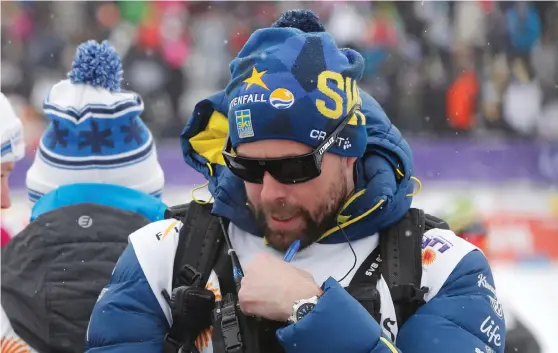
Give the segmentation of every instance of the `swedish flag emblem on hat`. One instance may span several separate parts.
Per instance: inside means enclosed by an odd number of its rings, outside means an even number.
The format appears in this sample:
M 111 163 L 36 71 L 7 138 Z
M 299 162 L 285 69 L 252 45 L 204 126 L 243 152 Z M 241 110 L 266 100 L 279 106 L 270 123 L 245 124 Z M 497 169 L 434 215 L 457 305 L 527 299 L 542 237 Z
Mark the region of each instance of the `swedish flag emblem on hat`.
M 235 111 L 236 124 L 239 138 L 248 138 L 254 136 L 254 132 L 252 126 L 251 116 L 250 109 L 243 110 L 239 110 Z

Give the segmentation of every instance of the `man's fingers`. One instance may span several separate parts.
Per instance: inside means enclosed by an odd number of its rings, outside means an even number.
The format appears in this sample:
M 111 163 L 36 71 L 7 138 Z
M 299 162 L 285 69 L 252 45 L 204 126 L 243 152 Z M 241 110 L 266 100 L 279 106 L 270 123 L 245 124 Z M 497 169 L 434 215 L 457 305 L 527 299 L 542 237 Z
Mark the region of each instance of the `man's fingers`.
M 301 276 L 310 280 L 313 282 L 315 282 L 313 275 L 307 271 L 300 269 L 295 267 L 297 271 Z
M 241 287 L 241 289 L 238 294 L 238 299 L 240 308 L 243 313 L 247 315 L 253 315 L 254 313 L 252 309 L 254 305 L 253 306 L 254 302 L 250 297 L 251 297 L 250 290 L 245 289 L 245 287 Z

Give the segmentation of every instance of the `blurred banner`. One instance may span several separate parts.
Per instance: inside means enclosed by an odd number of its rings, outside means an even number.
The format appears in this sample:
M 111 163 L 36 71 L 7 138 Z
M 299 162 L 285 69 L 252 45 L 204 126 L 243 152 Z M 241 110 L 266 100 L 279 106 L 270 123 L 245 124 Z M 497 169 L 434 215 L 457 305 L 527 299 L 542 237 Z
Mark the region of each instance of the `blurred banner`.
M 486 140 L 453 138 L 438 140 L 427 139 L 421 140 L 412 140 L 411 145 L 414 155 L 417 176 L 422 179 L 436 181 L 452 181 L 489 182 L 499 183 L 522 180 L 526 182 L 558 185 L 558 142 L 548 142 L 533 140 Z
M 553 260 L 558 262 L 558 217 L 554 217 L 534 214 L 496 212 L 488 216 L 484 217 L 488 230 L 488 237 L 487 256 L 495 261 L 542 261 L 544 262 Z
M 464 200 L 469 200 L 473 210 L 456 210 L 465 215 L 468 211 L 483 222 L 487 233 L 486 250 L 488 257 L 496 261 L 558 261 L 558 142 L 551 142 L 516 140 L 476 140 L 456 138 L 449 140 L 425 140 L 413 139 L 411 143 L 417 168 L 416 175 L 422 182 L 423 188 L 412 204 L 440 217 L 449 217 L 449 211 Z M 188 166 L 183 161 L 178 139 L 160 145 L 158 152 L 160 161 L 166 176 L 165 201 L 172 205 L 191 200 L 191 189 L 204 183 L 203 176 Z M 25 175 L 33 156 L 29 156 L 18 164 L 10 178 L 11 186 L 22 195 L 25 186 Z M 206 191 L 200 191 L 200 197 L 207 196 Z M 29 207 L 26 203 L 23 209 Z
M 536 140 L 480 140 L 460 138 L 450 139 L 411 139 L 410 143 L 413 151 L 416 169 L 415 175 L 424 182 L 447 182 L 492 183 L 496 185 L 503 183 L 518 182 L 533 183 L 539 186 L 558 187 L 558 141 L 553 142 Z M 177 134 L 176 141 L 168 141 L 158 146 L 158 157 L 166 175 L 167 184 L 174 185 L 203 184 L 204 180 L 202 176 L 184 163 Z M 25 174 L 34 158 L 32 154 L 17 165 L 10 182 L 14 188 L 25 187 Z

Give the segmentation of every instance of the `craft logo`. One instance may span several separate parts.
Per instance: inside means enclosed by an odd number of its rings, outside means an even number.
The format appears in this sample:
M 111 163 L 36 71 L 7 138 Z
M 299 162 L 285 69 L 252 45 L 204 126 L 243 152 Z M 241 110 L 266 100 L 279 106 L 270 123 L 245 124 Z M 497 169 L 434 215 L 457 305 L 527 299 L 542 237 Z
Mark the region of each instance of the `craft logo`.
M 269 102 L 274 108 L 282 110 L 290 108 L 294 103 L 295 100 L 292 92 L 285 88 L 277 88 L 270 94 L 269 98 Z
M 346 150 L 352 147 L 352 146 L 348 137 L 343 138 L 338 136 L 336 142 L 337 147 L 344 149 L 342 150 Z M 313 129 L 310 133 L 310 138 L 315 139 L 319 141 L 323 141 L 327 135 L 328 134 L 324 131 Z
M 249 108 L 244 110 L 235 111 L 235 115 L 238 134 L 240 138 L 244 138 L 253 137 L 254 135 L 253 126 L 252 128 L 251 112 Z
M 422 248 L 423 250 L 427 248 L 428 247 L 433 249 L 437 251 L 442 254 L 453 246 L 450 242 L 443 238 L 438 236 L 424 236 L 422 242 Z
M 429 248 L 428 248 L 422 251 L 422 264 L 425 265 L 429 265 L 433 263 L 436 259 L 436 255 L 435 251 Z

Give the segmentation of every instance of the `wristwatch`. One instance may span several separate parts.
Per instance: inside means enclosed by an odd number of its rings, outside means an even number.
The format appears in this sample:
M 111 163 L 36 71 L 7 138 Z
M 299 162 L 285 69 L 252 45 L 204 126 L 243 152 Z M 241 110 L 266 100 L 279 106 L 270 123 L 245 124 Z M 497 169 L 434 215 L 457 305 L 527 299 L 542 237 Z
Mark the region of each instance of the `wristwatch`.
M 298 322 L 314 308 L 318 302 L 319 296 L 314 296 L 307 299 L 296 300 L 293 306 L 292 314 L 287 321 L 292 324 Z

